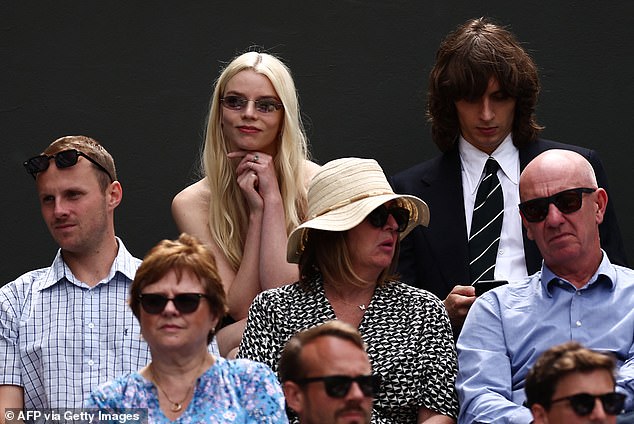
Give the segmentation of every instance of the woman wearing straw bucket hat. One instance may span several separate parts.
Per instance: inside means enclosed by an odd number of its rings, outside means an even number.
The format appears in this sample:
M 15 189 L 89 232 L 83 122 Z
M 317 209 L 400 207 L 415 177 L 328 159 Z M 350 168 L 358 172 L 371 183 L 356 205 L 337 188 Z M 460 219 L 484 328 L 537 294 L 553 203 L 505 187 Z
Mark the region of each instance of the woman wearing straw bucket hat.
M 394 194 L 380 166 L 373 159 L 343 158 L 326 163 L 312 180 L 308 192 L 308 219 L 290 234 L 287 245 L 287 261 L 300 264 L 300 280 L 293 284 L 263 292 L 257 296 L 249 310 L 246 329 L 237 356 L 264 362 L 276 371 L 282 350 L 287 340 L 297 332 L 332 319 L 345 321 L 357 327 L 364 338 L 373 371 L 382 377 L 382 385 L 374 400 L 372 422 L 408 423 L 429 421 L 452 423 L 457 415 L 458 404 L 454 388 L 454 381 L 457 370 L 455 349 L 448 317 L 440 300 L 430 293 L 399 282 L 394 276 L 400 240 L 417 225 L 428 225 L 430 212 L 422 200 L 414 196 Z M 354 392 L 348 390 L 344 397 Z

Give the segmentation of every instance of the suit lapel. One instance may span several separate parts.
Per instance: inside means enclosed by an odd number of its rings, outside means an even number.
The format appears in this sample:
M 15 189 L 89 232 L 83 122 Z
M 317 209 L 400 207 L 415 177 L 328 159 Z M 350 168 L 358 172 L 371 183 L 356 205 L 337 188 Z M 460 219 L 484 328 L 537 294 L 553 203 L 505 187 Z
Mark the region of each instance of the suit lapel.
M 528 275 L 531 275 L 541 269 L 542 261 L 542 257 L 535 242 L 528 239 L 525 227 L 522 225 L 523 244 L 524 248 L 525 259 Z M 524 169 L 530 161 L 547 148 L 542 141 L 538 139 L 534 142 L 527 145 L 519 150 L 520 166 L 520 171 L 523 171 Z
M 429 250 L 438 254 L 434 259 L 439 266 L 445 281 L 450 284 L 449 290 L 456 284 L 467 284 L 469 280 L 466 220 L 464 206 L 460 160 L 456 147 L 449 152 L 439 156 L 435 166 L 429 168 L 427 172 L 421 176 L 422 197 L 428 204 L 430 208 L 430 222 L 429 227 L 423 230 L 429 243 L 433 248 Z

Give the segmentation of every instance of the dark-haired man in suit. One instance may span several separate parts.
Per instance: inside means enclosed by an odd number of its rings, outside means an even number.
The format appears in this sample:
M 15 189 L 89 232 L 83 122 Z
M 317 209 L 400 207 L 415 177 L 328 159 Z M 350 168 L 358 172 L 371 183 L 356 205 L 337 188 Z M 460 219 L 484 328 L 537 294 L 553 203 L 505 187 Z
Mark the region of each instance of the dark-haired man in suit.
M 403 281 L 428 290 L 442 298 L 457 336 L 466 315 L 475 298 L 475 291 L 471 284 L 478 279 L 517 280 L 540 270 L 542 258 L 534 242 L 527 239 L 518 210 L 519 196 L 518 185 L 520 172 L 539 153 L 553 148 L 573 150 L 581 154 L 593 165 L 600 187 L 608 188 L 607 177 L 596 151 L 542 139 L 537 136 L 542 129 L 535 120 L 534 112 L 540 87 L 536 65 L 512 34 L 504 28 L 481 18 L 468 21 L 446 37 L 441 44 L 429 79 L 428 116 L 432 126 L 432 138 L 443 154 L 395 175 L 391 180 L 396 192 L 412 194 L 424 199 L 430 207 L 431 219 L 428 227 L 415 229 L 401 244 L 399 270 Z M 601 245 L 615 264 L 627 265 L 623 244 L 614 210 L 610 202 L 600 229 Z M 494 225 L 475 224 L 474 207 L 482 205 L 478 192 L 488 178 L 485 165 L 490 162 L 497 163 L 490 173 L 497 179 L 490 194 L 499 195 L 499 213 L 483 221 Z M 475 242 L 486 233 L 495 233 L 490 240 L 480 241 L 484 248 L 478 251 Z

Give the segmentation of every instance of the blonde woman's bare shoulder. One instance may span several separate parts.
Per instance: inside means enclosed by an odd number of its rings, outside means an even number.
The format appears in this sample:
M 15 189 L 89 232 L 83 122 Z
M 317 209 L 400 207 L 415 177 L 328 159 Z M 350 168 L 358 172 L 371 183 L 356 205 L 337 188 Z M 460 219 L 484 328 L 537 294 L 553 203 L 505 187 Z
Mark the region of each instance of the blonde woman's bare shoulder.
M 204 178 L 188 186 L 176 194 L 172 202 L 172 208 L 176 207 L 177 209 L 188 208 L 194 206 L 201 206 L 203 205 L 208 208 L 208 204 L 210 200 L 210 191 L 205 178 Z
M 195 236 L 205 243 L 211 243 L 211 238 L 208 223 L 209 213 L 210 192 L 205 179 L 201 180 L 187 187 L 178 193 L 174 198 L 171 206 L 172 216 L 179 231 L 188 233 Z
M 305 168 L 305 184 L 307 187 L 309 183 L 317 172 L 320 170 L 321 166 L 316 163 L 309 160 L 306 160 L 304 170 Z

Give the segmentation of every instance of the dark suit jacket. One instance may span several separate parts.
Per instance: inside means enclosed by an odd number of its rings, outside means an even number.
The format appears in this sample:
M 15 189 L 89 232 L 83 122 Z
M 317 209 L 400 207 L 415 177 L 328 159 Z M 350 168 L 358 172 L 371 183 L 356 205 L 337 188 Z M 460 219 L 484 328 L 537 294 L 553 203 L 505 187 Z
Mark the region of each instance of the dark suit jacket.
M 424 200 L 430 208 L 430 221 L 428 227 L 419 226 L 404 239 L 401 244 L 398 270 L 403 281 L 436 294 L 440 299 L 444 299 L 455 285 L 469 285 L 468 251 L 466 223 L 464 207 L 459 153 L 456 146 L 450 151 L 399 173 L 391 178 L 391 183 L 396 193 L 414 195 Z M 575 151 L 587 158 L 595 170 L 599 187 L 608 190 L 607 176 L 596 152 L 592 150 L 542 139 L 538 140 L 519 150 L 521 171 L 536 156 L 545 150 L 557 148 Z M 600 227 L 601 245 L 613 263 L 627 265 L 625 252 L 613 205 L 609 199 L 604 220 Z M 523 229 L 523 238 L 526 263 L 529 276 L 541 268 L 542 257 L 535 243 L 527 238 L 525 229 Z

